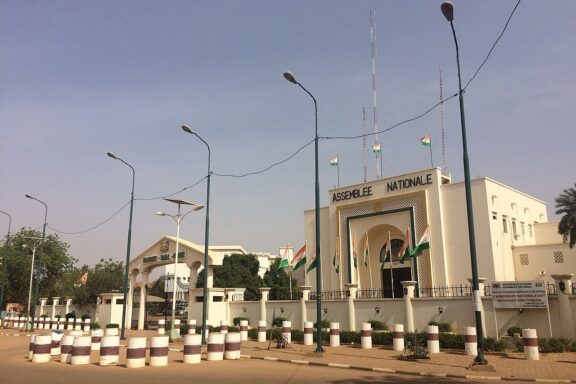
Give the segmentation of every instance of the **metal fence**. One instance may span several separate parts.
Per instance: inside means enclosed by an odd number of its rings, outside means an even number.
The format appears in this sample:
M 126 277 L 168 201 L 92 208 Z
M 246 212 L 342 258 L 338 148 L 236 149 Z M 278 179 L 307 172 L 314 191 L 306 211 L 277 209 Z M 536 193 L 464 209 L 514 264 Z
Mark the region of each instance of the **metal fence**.
M 346 300 L 350 294 L 348 290 L 338 290 L 334 291 L 321 291 L 321 300 Z M 314 290 L 310 294 L 310 300 L 316 300 L 317 298 L 317 294 Z

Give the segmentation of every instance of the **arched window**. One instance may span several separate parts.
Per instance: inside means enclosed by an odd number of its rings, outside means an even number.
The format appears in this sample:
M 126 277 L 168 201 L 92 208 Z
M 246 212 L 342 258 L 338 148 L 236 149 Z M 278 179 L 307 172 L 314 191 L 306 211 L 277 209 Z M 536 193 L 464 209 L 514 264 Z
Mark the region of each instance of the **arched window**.
M 398 256 L 398 252 L 399 252 L 404 243 L 404 241 L 400 239 L 392 239 L 391 242 L 392 262 L 397 262 L 401 259 Z M 385 252 L 386 252 L 386 248 L 385 246 L 381 249 L 380 254 L 380 262 L 382 263 L 386 257 Z

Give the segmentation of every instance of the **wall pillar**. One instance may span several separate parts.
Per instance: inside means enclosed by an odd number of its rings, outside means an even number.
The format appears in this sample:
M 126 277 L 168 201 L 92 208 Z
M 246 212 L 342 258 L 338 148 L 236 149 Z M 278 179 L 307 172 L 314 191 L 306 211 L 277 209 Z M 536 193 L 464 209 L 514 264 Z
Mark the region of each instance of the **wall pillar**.
M 144 330 L 145 317 L 146 295 L 146 287 L 148 283 L 149 272 L 145 272 L 147 273 L 142 273 L 140 292 L 139 314 L 138 315 L 138 330 Z
M 356 331 L 356 318 L 354 300 L 357 294 L 358 284 L 346 283 L 345 286 L 349 292 L 349 296 L 347 297 L 348 319 L 348 330 L 353 332 Z
M 59 305 L 60 297 L 53 297 L 52 310 L 51 314 L 51 318 L 55 318 L 56 314 L 56 306 L 58 306 Z
M 65 314 L 66 314 L 70 313 L 70 309 L 72 302 L 72 298 L 66 298 L 65 310 Z
M 209 265 L 207 270 L 208 274 L 207 279 L 207 288 L 213 288 L 213 281 L 214 267 L 213 265 Z
M 311 286 L 300 286 L 299 289 L 300 289 L 302 293 L 302 297 L 300 301 L 301 323 L 302 330 L 304 330 L 305 322 L 307 322 L 307 312 L 306 301 L 309 300 L 310 294 L 310 292 L 312 288 Z
M 414 326 L 414 318 L 413 309 L 412 305 L 411 300 L 414 296 L 414 292 L 415 286 L 417 282 L 415 281 L 402 281 L 404 297 L 404 309 L 405 321 L 404 323 L 406 332 L 414 332 L 415 327 Z
M 134 290 L 136 282 L 136 275 L 132 273 L 129 276 L 129 282 L 127 299 L 126 314 L 126 328 L 131 329 L 132 321 L 133 306 L 133 302 Z
M 37 317 L 41 317 L 44 313 L 44 309 L 46 305 L 48 298 L 40 298 L 40 310 Z M 32 316 L 32 317 L 36 316 L 35 314 L 30 316 Z
M 574 338 L 575 336 L 574 321 L 571 308 L 570 297 L 574 292 L 572 292 L 572 281 L 573 274 L 564 274 L 562 275 L 552 275 L 555 281 L 558 300 L 559 315 L 560 323 L 561 336 L 565 338 Z
M 266 320 L 266 302 L 268 301 L 269 293 L 271 289 L 272 288 L 264 287 L 259 289 L 261 293 L 260 306 L 260 320 Z

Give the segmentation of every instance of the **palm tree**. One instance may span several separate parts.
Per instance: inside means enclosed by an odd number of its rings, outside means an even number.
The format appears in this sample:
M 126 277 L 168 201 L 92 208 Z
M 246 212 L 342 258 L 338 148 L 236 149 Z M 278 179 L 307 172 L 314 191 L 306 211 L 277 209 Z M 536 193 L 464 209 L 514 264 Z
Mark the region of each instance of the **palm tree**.
M 569 242 L 569 247 L 573 248 L 576 243 L 576 188 L 567 188 L 555 200 L 557 209 L 555 213 L 562 216 L 558 227 L 558 231 L 563 237 L 564 242 Z

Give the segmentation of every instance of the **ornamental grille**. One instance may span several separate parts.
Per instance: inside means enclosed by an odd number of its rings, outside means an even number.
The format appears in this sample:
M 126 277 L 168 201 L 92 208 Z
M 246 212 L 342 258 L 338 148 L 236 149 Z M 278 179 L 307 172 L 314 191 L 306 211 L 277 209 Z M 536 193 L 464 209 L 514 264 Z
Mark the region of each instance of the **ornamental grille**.
M 520 254 L 520 264 L 523 265 L 529 265 L 529 261 L 528 254 Z
M 339 210 L 339 228 L 341 256 L 343 261 L 342 266 L 343 277 L 345 281 L 351 281 L 350 269 L 348 261 L 350 258 L 348 244 L 349 233 L 346 226 L 347 219 L 380 212 L 384 214 L 390 211 L 409 208 L 413 208 L 414 229 L 415 233 L 411 233 L 411 242 L 414 247 L 427 225 L 427 220 L 425 198 L 425 192 L 418 193 L 391 198 L 375 200 L 359 205 L 351 207 L 346 207 Z M 430 257 L 429 249 L 422 253 L 418 258 L 418 265 L 417 278 L 420 286 L 432 286 L 432 279 Z M 408 261 L 407 266 L 412 265 Z
M 562 251 L 555 251 L 554 254 L 554 262 L 557 263 L 564 263 L 564 260 Z

